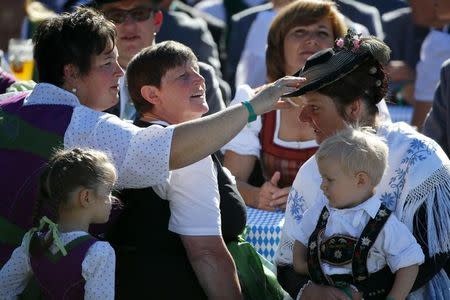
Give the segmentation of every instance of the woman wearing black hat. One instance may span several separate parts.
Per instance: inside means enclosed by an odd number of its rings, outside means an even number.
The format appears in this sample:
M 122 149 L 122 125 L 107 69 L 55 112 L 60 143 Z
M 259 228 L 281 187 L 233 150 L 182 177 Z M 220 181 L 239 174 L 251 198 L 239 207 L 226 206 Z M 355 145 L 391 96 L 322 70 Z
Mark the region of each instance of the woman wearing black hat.
M 297 75 L 307 78 L 307 84 L 287 96 L 303 96 L 306 103 L 300 114 L 300 119 L 312 125 L 318 143 L 340 130 L 353 125 L 373 126 L 379 136 L 385 139 L 389 148 L 389 166 L 376 190 L 376 194 L 382 201 L 413 233 L 424 251 L 426 260 L 420 267 L 418 276 L 409 299 L 449 299 L 450 282 L 443 268 L 448 259 L 450 250 L 450 207 L 448 199 L 450 195 L 450 161 L 436 142 L 418 133 L 405 123 L 384 123 L 379 121 L 378 110 L 376 104 L 385 96 L 387 88 L 387 76 L 383 67 L 389 60 L 389 48 L 382 42 L 374 38 L 363 38 L 350 31 L 345 38 L 337 40 L 333 49 L 324 50 L 309 58 L 304 67 Z M 292 234 L 297 230 L 304 211 L 324 195 L 319 186 L 321 181 L 314 157 L 307 162 L 300 168 L 289 196 L 282 239 L 278 252 L 279 279 L 293 297 L 297 297 L 300 289 L 302 299 L 316 299 L 317 294 L 326 299 L 348 299 L 341 292 L 334 288 L 310 282 L 305 278 L 296 277 L 289 269 L 292 262 Z M 364 298 L 385 299 L 383 293 L 393 284 L 388 274 L 375 279 L 361 280 L 354 278 L 354 284 Z

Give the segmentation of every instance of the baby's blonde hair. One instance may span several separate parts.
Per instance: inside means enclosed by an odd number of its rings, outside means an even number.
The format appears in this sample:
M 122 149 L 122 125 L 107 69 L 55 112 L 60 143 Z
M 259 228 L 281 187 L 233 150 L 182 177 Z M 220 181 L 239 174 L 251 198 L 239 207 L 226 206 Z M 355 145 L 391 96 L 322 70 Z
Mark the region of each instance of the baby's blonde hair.
M 316 155 L 317 161 L 328 158 L 337 160 L 345 174 L 352 175 L 361 172 L 365 172 L 369 177 L 373 186 L 376 186 L 380 181 L 387 166 L 388 148 L 384 140 L 373 133 L 373 129 L 369 127 L 362 127 L 358 128 L 347 128 L 328 138 L 321 143 Z

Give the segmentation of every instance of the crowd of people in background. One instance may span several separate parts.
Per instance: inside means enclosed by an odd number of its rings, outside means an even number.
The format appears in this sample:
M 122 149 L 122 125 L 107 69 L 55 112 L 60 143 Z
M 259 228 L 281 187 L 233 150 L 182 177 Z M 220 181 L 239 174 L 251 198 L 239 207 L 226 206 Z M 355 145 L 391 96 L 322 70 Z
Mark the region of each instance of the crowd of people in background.
M 445 1 L 359 0 L 27 0 L 20 38 L 32 39 L 34 72 L 29 80 L 19 79 L 16 59 L 5 48 L 0 54 L 0 180 L 3 184 L 0 197 L 0 299 L 36 298 L 87 299 L 181 298 L 194 299 L 450 299 L 450 109 L 450 5 Z M 245 239 L 247 207 L 284 214 L 285 220 L 274 262 L 265 261 Z M 391 122 L 389 106 L 411 106 L 411 124 Z

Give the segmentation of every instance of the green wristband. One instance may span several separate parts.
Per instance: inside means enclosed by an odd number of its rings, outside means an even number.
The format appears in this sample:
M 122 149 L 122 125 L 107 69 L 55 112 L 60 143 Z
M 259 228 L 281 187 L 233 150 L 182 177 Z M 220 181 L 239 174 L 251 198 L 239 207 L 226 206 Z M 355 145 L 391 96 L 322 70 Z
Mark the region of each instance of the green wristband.
M 248 123 L 252 122 L 256 120 L 257 116 L 250 102 L 246 101 L 243 101 L 242 104 L 247 110 L 249 114 L 248 119 Z
M 339 289 L 343 291 L 349 298 L 349 299 L 353 300 L 352 293 L 350 289 L 350 287 L 346 286 L 348 287 L 340 287 Z

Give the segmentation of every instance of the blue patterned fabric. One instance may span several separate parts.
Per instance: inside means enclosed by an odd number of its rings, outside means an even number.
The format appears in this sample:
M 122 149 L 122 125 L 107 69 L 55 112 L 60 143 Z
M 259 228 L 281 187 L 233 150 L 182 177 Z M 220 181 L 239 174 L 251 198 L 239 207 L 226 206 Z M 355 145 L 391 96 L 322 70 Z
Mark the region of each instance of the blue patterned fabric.
M 394 170 L 393 174 L 394 173 L 389 182 L 389 191 L 382 193 L 380 199 L 391 211 L 396 209 L 397 202 L 401 195 L 405 186 L 406 178 L 410 170 L 417 162 L 425 160 L 429 156 L 436 151 L 436 147 L 432 144 L 427 144 L 423 141 L 418 139 L 413 139 L 410 143 L 407 151 L 405 156 L 402 160 L 400 166 Z
M 284 212 L 270 212 L 247 207 L 247 229 L 246 240 L 253 245 L 258 252 L 270 261 L 272 261 L 281 238 L 281 231 L 284 224 Z
M 302 218 L 303 213 L 306 209 L 304 197 L 294 188 L 292 188 L 289 195 L 288 201 L 291 205 L 289 207 L 289 212 L 293 217 L 294 220 L 299 224 Z

